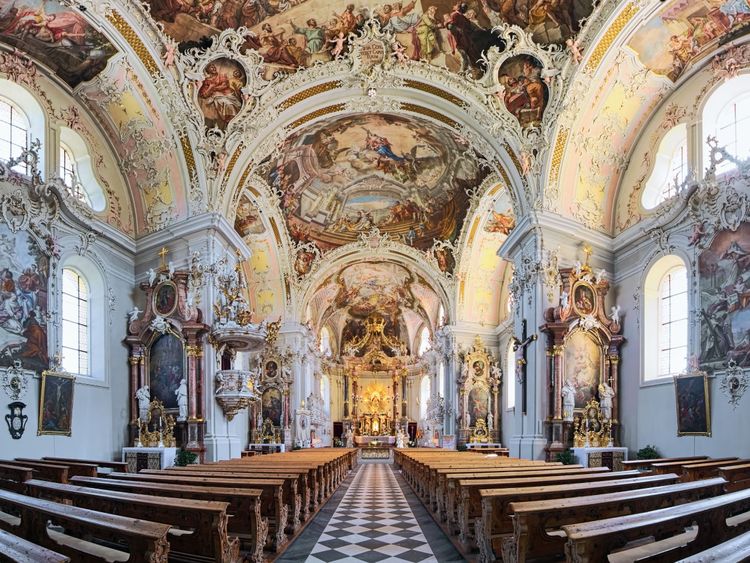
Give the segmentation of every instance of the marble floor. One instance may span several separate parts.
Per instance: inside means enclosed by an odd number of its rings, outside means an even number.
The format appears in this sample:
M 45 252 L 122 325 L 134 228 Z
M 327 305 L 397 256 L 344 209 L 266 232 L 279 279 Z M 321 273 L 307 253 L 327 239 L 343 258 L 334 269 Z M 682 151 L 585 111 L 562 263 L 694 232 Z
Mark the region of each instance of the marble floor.
M 460 562 L 465 561 L 438 527 L 391 463 L 365 460 L 338 490 L 302 533 L 277 561 L 285 563 L 302 561 L 315 562 L 349 561 L 382 562 Z

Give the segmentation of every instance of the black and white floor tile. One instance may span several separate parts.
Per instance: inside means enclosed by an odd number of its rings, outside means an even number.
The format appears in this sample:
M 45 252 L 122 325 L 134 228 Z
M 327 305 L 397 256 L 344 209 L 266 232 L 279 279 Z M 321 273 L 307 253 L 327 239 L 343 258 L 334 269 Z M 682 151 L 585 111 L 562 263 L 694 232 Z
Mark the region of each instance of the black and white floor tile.
M 361 561 L 370 562 L 438 562 L 463 560 L 417 500 L 406 487 L 405 483 L 397 474 L 390 463 L 378 462 L 365 462 L 359 465 L 359 469 L 321 531 L 314 531 L 305 538 L 306 530 L 278 561 L 287 561 L 292 557 L 314 563 L 323 562 Z M 326 519 L 326 515 L 321 511 L 315 519 Z M 318 536 L 313 545 L 313 535 Z M 306 558 L 300 557 L 305 552 Z

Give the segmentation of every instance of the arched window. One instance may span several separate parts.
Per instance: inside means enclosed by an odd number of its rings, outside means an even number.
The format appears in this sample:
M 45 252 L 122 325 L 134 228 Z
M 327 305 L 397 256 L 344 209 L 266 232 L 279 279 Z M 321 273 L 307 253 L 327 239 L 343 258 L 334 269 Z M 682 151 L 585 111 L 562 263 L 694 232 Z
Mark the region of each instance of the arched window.
M 664 136 L 656 153 L 654 167 L 651 174 L 644 187 L 642 203 L 645 209 L 653 209 L 664 201 L 676 195 L 688 174 L 688 150 L 687 127 L 684 123 L 675 126 Z
M 90 372 L 89 352 L 90 348 L 89 329 L 90 323 L 89 304 L 90 296 L 89 287 L 86 281 L 77 271 L 70 268 L 64 268 L 62 278 L 62 325 L 61 329 L 62 339 L 62 366 L 66 371 L 80 375 L 88 376 Z
M 9 100 L 5 98 L 0 98 L 0 161 L 7 161 L 13 158 L 18 158 L 24 150 L 28 147 L 29 127 L 29 121 L 23 111 Z M 28 174 L 28 170 L 26 164 L 18 164 L 12 170 L 22 174 Z
M 430 332 L 428 327 L 424 326 L 420 332 L 418 344 L 418 356 L 422 357 L 421 356 L 431 348 L 430 340 Z
M 680 256 L 670 255 L 659 259 L 650 269 L 644 285 L 644 364 L 643 368 L 644 380 L 672 377 L 684 371 L 687 364 L 688 340 L 688 288 L 687 269 Z
M 331 339 L 331 335 L 330 331 L 327 327 L 323 327 L 321 331 L 320 338 L 320 344 L 319 348 L 321 353 L 326 357 L 332 357 Z
M 750 75 L 741 75 L 727 81 L 714 91 L 705 104 L 702 116 L 703 138 L 704 144 L 708 136 L 712 136 L 716 138 L 719 147 L 724 147 L 730 154 L 739 159 L 746 159 L 750 157 L 750 138 L 743 132 L 750 123 Z M 717 174 L 729 172 L 735 168 L 735 164 L 725 161 L 717 165 Z M 704 168 L 710 164 L 709 155 L 711 150 L 706 143 L 704 147 Z
M 430 397 L 431 389 L 430 381 L 430 377 L 426 375 L 422 379 L 420 385 L 420 420 L 424 420 L 426 418 L 427 406 L 428 401 Z
M 512 339 L 509 343 L 506 355 L 506 369 L 505 373 L 506 387 L 506 393 L 507 401 L 506 406 L 509 410 L 515 408 L 515 391 L 516 393 L 515 384 L 515 353 L 513 349 L 513 342 Z
M 442 303 L 440 303 L 438 311 L 438 326 L 444 326 L 446 323 L 446 316 L 445 309 Z
M 322 375 L 320 382 L 321 392 L 321 396 L 323 400 L 323 405 L 325 413 L 330 413 L 330 401 L 331 403 L 330 394 L 330 381 L 327 375 Z
M 95 211 L 103 211 L 106 207 L 106 198 L 104 192 L 95 175 L 88 149 L 84 140 L 78 133 L 67 127 L 61 127 L 60 133 L 59 168 L 58 173 L 66 185 L 71 196 Z

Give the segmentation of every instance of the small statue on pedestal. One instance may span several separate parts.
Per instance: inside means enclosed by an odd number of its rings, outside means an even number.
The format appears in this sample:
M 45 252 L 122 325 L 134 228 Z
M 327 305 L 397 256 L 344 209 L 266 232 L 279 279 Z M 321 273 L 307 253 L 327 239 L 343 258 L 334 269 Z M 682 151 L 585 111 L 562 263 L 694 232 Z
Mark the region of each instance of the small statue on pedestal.
M 569 378 L 567 379 L 562 389 L 563 415 L 563 420 L 572 422 L 575 405 L 575 398 L 576 390 Z
M 602 415 L 605 420 L 611 420 L 612 414 L 613 398 L 615 394 L 614 391 L 607 381 L 603 381 L 603 383 L 599 385 L 598 389 L 600 398 L 600 408 Z
M 150 401 L 150 390 L 148 384 L 138 389 L 135 394 L 135 397 L 138 402 L 139 418 L 142 420 L 146 420 Z
M 349 427 L 346 432 L 344 436 L 345 438 L 345 444 L 347 448 L 352 448 L 354 447 L 353 434 L 351 427 Z
M 188 396 L 187 383 L 185 378 L 182 378 L 180 382 L 179 386 L 175 393 L 177 400 L 179 412 L 177 419 L 177 421 L 183 421 L 187 420 L 188 404 Z
M 406 447 L 405 442 L 406 435 L 405 434 L 402 430 L 400 426 L 399 426 L 397 430 L 396 437 L 396 447 L 398 448 L 402 448 Z

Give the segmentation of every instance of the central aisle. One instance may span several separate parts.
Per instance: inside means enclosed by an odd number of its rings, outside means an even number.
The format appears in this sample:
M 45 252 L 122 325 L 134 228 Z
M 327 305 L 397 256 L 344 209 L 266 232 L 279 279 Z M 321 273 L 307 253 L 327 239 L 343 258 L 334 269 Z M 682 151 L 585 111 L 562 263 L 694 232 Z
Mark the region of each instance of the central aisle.
M 357 472 L 335 510 L 322 531 L 314 532 L 315 520 L 327 518 L 324 508 L 306 530 L 278 561 L 302 560 L 303 552 L 309 562 L 354 561 L 381 562 L 425 562 L 464 561 L 406 486 L 404 481 L 397 477 L 390 463 L 376 462 L 362 462 Z M 410 498 L 405 497 L 404 490 Z M 318 536 L 315 541 L 313 534 Z

